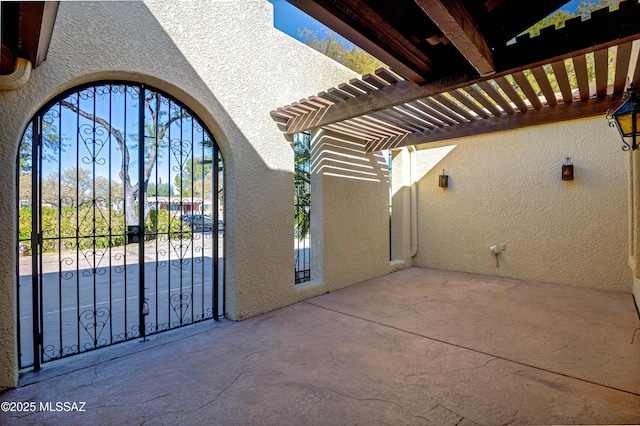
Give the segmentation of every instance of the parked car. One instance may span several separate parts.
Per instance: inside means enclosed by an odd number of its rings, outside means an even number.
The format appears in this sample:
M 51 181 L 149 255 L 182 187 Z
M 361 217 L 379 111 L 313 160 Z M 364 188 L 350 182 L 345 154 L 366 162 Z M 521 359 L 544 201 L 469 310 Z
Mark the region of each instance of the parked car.
M 186 214 L 181 216 L 181 219 L 184 224 L 190 227 L 193 231 L 204 230 L 213 230 L 213 219 L 211 216 L 199 214 Z
M 223 230 L 224 232 L 224 221 L 221 219 L 219 219 L 218 222 L 218 231 L 222 232 Z

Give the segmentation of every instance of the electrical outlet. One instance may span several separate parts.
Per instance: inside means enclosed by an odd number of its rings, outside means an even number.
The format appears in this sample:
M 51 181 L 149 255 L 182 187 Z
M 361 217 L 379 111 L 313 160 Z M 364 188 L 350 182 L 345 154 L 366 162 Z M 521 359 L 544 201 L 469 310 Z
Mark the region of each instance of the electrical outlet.
M 506 251 L 507 247 L 506 248 L 506 243 L 500 243 L 499 246 L 502 251 Z

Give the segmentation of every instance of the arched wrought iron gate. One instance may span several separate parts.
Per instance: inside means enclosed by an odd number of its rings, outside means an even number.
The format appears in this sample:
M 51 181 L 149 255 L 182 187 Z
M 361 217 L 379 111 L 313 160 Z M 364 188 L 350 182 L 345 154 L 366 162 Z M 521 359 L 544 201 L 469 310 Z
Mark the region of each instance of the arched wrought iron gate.
M 88 351 L 224 315 L 223 254 L 224 226 L 223 202 L 224 180 L 223 159 L 211 134 L 195 115 L 179 102 L 158 90 L 141 84 L 113 82 L 76 88 L 50 103 L 33 118 L 24 135 L 18 157 L 18 281 L 20 367 L 40 368 L 41 363 Z

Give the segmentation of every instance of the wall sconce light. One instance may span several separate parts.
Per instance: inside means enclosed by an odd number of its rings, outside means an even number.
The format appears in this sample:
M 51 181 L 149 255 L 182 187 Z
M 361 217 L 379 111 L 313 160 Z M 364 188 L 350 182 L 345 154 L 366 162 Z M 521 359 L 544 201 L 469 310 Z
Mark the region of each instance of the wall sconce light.
M 574 168 L 570 157 L 566 157 L 565 162 L 562 166 L 562 180 L 573 180 L 574 176 Z
M 445 175 L 444 172 L 444 168 L 443 171 L 441 175 L 439 175 L 439 187 L 443 188 L 447 188 L 448 186 L 448 175 Z
M 607 118 L 611 127 L 616 127 L 620 133 L 624 144 L 622 151 L 636 150 L 639 148 L 637 141 L 637 136 L 639 135 L 637 123 L 640 112 L 640 87 L 635 87 L 631 85 L 623 96 L 623 102 L 616 110 L 607 112 Z M 631 136 L 632 140 L 631 145 L 624 139 Z

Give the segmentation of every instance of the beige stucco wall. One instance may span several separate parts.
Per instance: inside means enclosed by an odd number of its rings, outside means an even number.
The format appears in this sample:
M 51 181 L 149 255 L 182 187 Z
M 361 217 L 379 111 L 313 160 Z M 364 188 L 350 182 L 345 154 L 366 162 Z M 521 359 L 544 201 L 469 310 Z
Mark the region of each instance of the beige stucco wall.
M 314 253 L 315 282 L 296 288 L 293 282 L 293 154 L 290 143 L 281 133 L 269 115 L 271 110 L 353 78 L 353 73 L 273 28 L 273 9 L 266 0 L 239 1 L 61 2 L 47 60 L 33 74 L 27 85 L 19 90 L 0 92 L 0 231 L 6 238 L 0 261 L 0 388 L 16 386 L 16 273 L 15 162 L 18 143 L 29 120 L 43 104 L 65 90 L 83 83 L 105 79 L 121 79 L 143 82 L 166 91 L 193 109 L 211 130 L 226 161 L 226 252 L 227 316 L 232 319 L 242 319 L 387 272 L 388 253 L 382 257 L 383 249 L 367 250 L 369 246 L 382 247 L 388 252 L 388 233 L 366 229 L 368 225 L 377 226 L 380 219 L 362 216 L 380 213 L 385 221 L 386 195 L 380 196 L 379 187 L 385 185 L 383 175 L 375 182 L 326 176 L 320 169 L 312 179 L 326 196 L 313 213 L 314 228 L 325 231 L 324 238 L 313 243 L 320 248 L 334 249 L 341 255 L 325 259 L 323 253 Z M 378 167 L 374 156 L 359 154 L 363 163 Z M 322 141 L 317 141 L 316 158 L 323 158 Z M 343 225 L 328 224 L 345 216 L 352 218 Z
M 628 292 L 632 290 L 632 277 L 628 262 L 628 239 L 627 184 L 628 154 L 620 150 L 621 143 L 614 129 L 609 128 L 603 116 L 586 119 L 453 140 L 417 151 L 414 175 L 418 191 L 418 250 L 412 265 L 450 270 Z M 560 179 L 561 166 L 567 156 L 572 158 L 575 170 L 575 181 L 566 182 Z M 438 188 L 438 176 L 444 168 L 449 178 L 449 189 Z M 489 247 L 505 243 L 507 248 L 499 256 L 499 266 Z M 401 160 L 408 161 L 408 152 L 400 153 Z
M 346 283 L 359 282 L 364 276 L 373 277 L 389 273 L 388 167 L 385 158 L 379 153 L 365 153 L 362 144 L 357 141 L 342 139 L 334 134 L 320 132 L 312 142 L 312 211 L 311 236 L 318 236 L 312 242 L 312 273 L 316 279 L 304 286 L 299 286 L 298 291 L 318 294 L 344 287 Z

